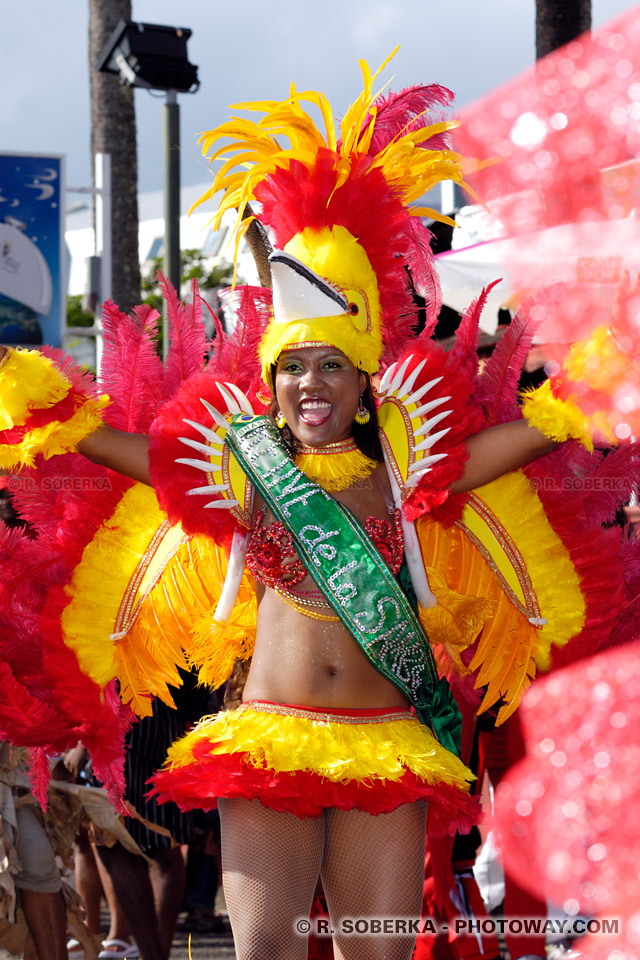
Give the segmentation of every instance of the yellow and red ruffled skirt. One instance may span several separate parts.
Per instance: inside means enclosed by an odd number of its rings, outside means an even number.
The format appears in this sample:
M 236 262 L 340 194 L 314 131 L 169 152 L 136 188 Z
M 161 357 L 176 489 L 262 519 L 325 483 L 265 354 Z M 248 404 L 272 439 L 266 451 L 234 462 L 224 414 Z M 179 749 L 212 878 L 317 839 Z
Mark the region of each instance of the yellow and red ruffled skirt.
M 184 810 L 215 808 L 218 797 L 259 799 L 265 806 L 303 818 L 319 816 L 325 808 L 358 809 L 373 814 L 388 813 L 402 804 L 422 800 L 429 801 L 429 832 L 439 834 L 466 832 L 478 818 L 479 804 L 468 792 L 473 776 L 460 760 L 437 742 L 430 729 L 420 722 L 411 711 L 401 708 L 371 709 L 323 709 L 249 700 L 236 709 L 203 720 L 187 735 L 172 746 L 162 769 L 152 778 L 153 792 L 161 801 L 172 800 Z

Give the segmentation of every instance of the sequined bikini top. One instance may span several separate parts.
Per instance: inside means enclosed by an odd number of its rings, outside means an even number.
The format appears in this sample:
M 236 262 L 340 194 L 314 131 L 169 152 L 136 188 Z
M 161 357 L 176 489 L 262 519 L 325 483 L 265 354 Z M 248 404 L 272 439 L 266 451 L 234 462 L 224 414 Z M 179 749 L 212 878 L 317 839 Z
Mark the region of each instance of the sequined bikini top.
M 291 588 L 303 581 L 307 575 L 306 568 L 296 553 L 292 535 L 281 521 L 275 520 L 267 527 L 263 526 L 266 510 L 265 506 L 257 512 L 253 522 L 247 550 L 246 561 L 247 566 L 256 579 L 266 586 L 276 589 L 283 587 Z M 394 574 L 398 573 L 402 565 L 404 546 L 401 524 L 401 514 L 399 510 L 394 510 L 394 523 L 389 520 L 369 516 L 365 519 L 364 528 L 379 552 Z

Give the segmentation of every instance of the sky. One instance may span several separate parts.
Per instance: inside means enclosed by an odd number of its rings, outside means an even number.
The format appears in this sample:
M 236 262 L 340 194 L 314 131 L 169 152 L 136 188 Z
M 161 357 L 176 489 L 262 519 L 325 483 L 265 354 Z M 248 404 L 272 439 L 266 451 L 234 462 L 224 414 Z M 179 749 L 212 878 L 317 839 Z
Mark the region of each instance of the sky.
M 336 114 L 342 114 L 361 88 L 360 57 L 376 68 L 398 43 L 402 46 L 385 75 L 395 90 L 414 83 L 440 82 L 454 91 L 459 108 L 525 70 L 535 60 L 535 0 L 325 0 L 320 4 L 289 0 L 244 0 L 240 3 L 206 0 L 132 0 L 132 18 L 136 21 L 191 28 L 188 58 L 198 66 L 201 85 L 197 93 L 179 95 L 181 130 L 181 184 L 204 184 L 211 176 L 196 141 L 199 133 L 228 119 L 228 104 L 254 99 L 282 99 L 294 79 L 299 89 L 320 89 L 327 95 Z M 88 38 L 88 0 L 22 0 L 21 4 L 0 0 L 3 24 L 0 58 L 4 94 L 0 101 L 1 152 L 65 153 L 67 160 L 67 184 L 73 187 L 91 184 Z M 138 181 L 140 191 L 160 190 L 163 185 L 162 136 L 163 94 L 135 91 L 138 150 Z M 637 5 L 631 0 L 591 0 L 594 29 Z

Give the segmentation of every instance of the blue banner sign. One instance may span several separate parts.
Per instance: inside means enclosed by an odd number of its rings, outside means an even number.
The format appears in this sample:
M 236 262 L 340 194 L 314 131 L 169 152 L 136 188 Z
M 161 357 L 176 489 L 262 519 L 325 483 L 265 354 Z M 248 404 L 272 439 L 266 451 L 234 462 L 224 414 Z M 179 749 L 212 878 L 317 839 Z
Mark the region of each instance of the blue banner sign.
M 66 286 L 64 280 L 64 157 L 29 154 L 0 154 L 0 344 L 46 345 L 61 346 L 66 311 Z

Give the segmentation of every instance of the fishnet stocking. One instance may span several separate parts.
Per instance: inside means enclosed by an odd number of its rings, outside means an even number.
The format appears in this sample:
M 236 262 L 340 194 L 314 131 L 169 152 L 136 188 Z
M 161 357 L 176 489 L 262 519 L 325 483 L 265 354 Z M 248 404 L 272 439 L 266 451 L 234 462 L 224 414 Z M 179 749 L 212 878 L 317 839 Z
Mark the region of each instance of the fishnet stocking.
M 301 820 L 291 814 L 274 812 L 256 800 L 222 799 L 218 801 L 222 831 L 222 855 L 225 897 L 234 935 L 237 960 L 307 960 L 307 941 L 294 930 L 295 919 L 308 917 L 320 871 L 334 931 L 335 960 L 407 960 L 411 957 L 415 935 L 363 936 L 341 934 L 339 927 L 344 918 L 394 917 L 418 918 L 421 910 L 425 849 L 426 803 L 406 804 L 389 814 L 374 816 L 358 811 L 327 810 L 322 818 Z
M 362 936 L 341 934 L 339 927 L 344 918 L 359 918 L 383 917 L 416 919 L 420 916 L 424 876 L 426 821 L 426 802 L 404 804 L 391 813 L 375 816 L 359 811 L 343 811 L 330 809 L 325 812 L 326 830 L 326 844 L 321 876 L 334 931 L 334 960 L 407 960 L 411 957 L 415 940 L 415 932 L 404 936 L 399 932 L 388 935 Z
M 220 799 L 218 803 L 221 823 L 223 880 L 226 903 L 233 931 L 237 960 L 307 960 L 307 938 L 294 930 L 294 922 L 298 917 L 308 918 L 322 861 L 325 827 L 323 818 L 301 820 L 292 814 L 276 812 L 263 806 L 258 800 Z

